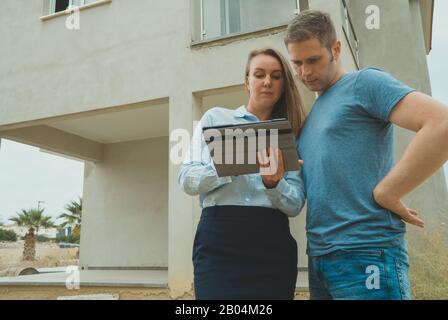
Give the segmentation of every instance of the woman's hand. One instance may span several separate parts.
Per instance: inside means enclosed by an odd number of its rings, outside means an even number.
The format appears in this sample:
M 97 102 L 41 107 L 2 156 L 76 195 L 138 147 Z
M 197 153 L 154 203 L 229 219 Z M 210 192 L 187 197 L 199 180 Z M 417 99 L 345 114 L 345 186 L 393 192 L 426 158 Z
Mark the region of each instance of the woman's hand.
M 280 180 L 284 177 L 285 171 L 284 163 L 281 149 L 274 150 L 271 146 L 269 149 L 263 149 L 260 153 L 260 150 L 257 154 L 257 158 L 260 170 L 260 174 L 263 182 L 266 188 L 270 189 L 276 187 Z M 299 160 L 299 164 L 302 165 L 303 164 L 303 160 Z

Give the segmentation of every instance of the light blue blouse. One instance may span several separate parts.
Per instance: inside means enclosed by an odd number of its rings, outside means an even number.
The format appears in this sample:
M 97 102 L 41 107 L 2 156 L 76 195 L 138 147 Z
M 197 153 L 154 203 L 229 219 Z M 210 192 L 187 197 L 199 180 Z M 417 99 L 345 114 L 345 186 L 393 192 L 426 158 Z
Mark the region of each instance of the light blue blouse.
M 183 190 L 190 195 L 200 195 L 200 206 L 204 208 L 217 205 L 258 206 L 278 209 L 287 215 L 293 217 L 299 214 L 305 202 L 305 193 L 301 171 L 287 171 L 276 187 L 271 189 L 265 187 L 259 173 L 228 177 L 218 177 L 208 148 L 202 134 L 202 127 L 221 125 L 249 123 L 259 121 L 257 117 L 246 110 L 244 105 L 235 110 L 217 107 L 209 110 L 205 113 L 194 131 L 193 138 L 178 175 L 178 182 Z

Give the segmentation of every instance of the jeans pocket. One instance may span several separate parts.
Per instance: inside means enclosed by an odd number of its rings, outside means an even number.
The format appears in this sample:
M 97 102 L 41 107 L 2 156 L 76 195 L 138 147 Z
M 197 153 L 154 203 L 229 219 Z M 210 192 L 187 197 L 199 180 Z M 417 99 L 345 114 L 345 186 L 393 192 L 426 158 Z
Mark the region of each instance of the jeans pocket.
M 345 249 L 325 260 L 324 271 L 325 278 L 329 291 L 334 299 L 351 299 L 355 300 L 362 299 L 383 299 L 387 298 L 389 290 L 388 277 L 388 273 L 384 252 L 381 248 L 366 248 L 364 249 Z
M 347 255 L 365 256 L 369 256 L 376 257 L 380 258 L 384 256 L 384 251 L 381 249 L 374 248 L 370 249 L 370 248 L 361 249 L 355 248 L 357 249 L 345 249 L 341 250 L 341 254 L 342 253 L 345 255 L 349 254 Z

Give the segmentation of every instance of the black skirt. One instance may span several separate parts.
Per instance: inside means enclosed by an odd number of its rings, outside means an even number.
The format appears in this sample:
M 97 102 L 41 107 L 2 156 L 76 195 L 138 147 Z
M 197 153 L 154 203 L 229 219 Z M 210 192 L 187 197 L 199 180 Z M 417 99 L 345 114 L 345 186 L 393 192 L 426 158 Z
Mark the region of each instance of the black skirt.
M 278 210 L 264 207 L 244 206 L 214 206 L 203 209 L 195 237 L 193 249 L 194 279 L 195 295 L 197 300 L 223 299 L 221 300 L 239 299 L 250 300 L 293 299 L 296 285 L 297 273 L 297 243 L 290 233 L 289 221 L 286 215 Z

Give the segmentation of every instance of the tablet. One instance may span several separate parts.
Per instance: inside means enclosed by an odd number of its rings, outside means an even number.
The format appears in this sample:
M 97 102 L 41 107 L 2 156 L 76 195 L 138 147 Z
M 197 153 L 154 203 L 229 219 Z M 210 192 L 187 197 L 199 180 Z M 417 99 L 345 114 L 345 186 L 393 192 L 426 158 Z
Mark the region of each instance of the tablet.
M 290 123 L 286 118 L 240 124 L 223 125 L 206 127 L 202 128 L 205 141 L 209 149 L 211 157 L 219 177 L 234 176 L 245 174 L 259 173 L 259 166 L 257 163 L 257 151 L 268 147 L 281 148 L 285 167 L 285 171 L 294 171 L 299 170 L 298 155 L 297 155 L 295 138 Z

